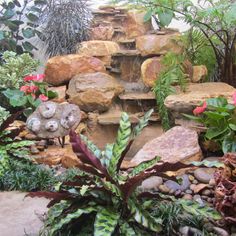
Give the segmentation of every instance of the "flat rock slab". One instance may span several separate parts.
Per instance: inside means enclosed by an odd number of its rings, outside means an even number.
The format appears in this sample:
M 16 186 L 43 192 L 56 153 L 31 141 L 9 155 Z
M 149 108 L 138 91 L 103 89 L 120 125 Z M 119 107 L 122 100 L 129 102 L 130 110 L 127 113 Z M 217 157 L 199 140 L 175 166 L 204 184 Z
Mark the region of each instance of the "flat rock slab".
M 189 84 L 185 93 L 181 92 L 173 95 L 168 96 L 165 100 L 165 105 L 170 111 L 176 113 L 191 113 L 193 109 L 197 106 L 198 106 L 207 99 L 211 98 L 215 98 L 220 96 L 224 97 L 229 100 L 228 101 L 232 103 L 232 96 L 235 90 L 235 88 L 225 83 L 217 82 L 206 82 L 208 83 Z
M 44 223 L 39 219 L 47 212 L 47 205 L 49 202 L 49 200 L 42 198 L 35 198 L 25 197 L 27 193 L 13 192 L 0 192 L 0 236 L 26 236 L 24 235 L 32 236 L 38 236 L 40 230 Z
M 197 132 L 180 126 L 176 126 L 169 130 L 165 133 L 159 137 L 148 142 L 143 147 L 135 156 L 131 161 L 133 163 L 139 164 L 142 162 L 154 159 L 156 156 L 160 156 L 162 161 L 165 162 L 175 163 L 180 161 L 186 163 L 193 161 L 200 161 L 202 157 L 202 153 L 200 147 L 198 143 L 198 136 Z

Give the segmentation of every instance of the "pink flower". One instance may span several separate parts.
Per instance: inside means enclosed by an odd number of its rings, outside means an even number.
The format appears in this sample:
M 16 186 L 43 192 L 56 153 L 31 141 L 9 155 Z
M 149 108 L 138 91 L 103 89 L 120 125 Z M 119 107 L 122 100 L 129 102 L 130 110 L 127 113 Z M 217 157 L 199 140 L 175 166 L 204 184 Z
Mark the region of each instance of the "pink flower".
M 24 78 L 25 83 L 26 82 L 33 81 L 38 82 L 42 82 L 45 76 L 44 74 L 39 74 L 35 75 L 29 75 Z
M 21 91 L 25 93 L 29 93 L 28 92 L 30 88 L 30 86 L 25 85 L 27 86 L 23 86 L 20 88 L 20 92 Z
M 43 102 L 47 101 L 48 99 L 48 97 L 43 94 L 41 94 L 40 96 L 39 94 L 39 99 Z
M 38 91 L 39 90 L 38 86 L 33 85 L 29 87 L 29 91 L 30 93 L 34 93 Z
M 193 114 L 196 115 L 198 115 L 202 113 L 206 110 L 207 106 L 207 105 L 206 101 L 205 101 L 202 106 L 197 107 L 193 110 Z
M 236 107 L 236 91 L 235 91 L 232 97 L 233 98 L 233 102 Z

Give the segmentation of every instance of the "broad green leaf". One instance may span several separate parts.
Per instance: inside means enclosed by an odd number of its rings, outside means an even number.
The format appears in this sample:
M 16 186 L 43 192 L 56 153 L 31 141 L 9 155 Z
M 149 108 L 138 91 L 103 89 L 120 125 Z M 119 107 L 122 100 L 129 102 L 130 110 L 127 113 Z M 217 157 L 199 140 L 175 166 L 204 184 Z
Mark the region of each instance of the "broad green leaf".
M 224 115 L 217 112 L 209 111 L 205 111 L 204 114 L 207 115 L 208 118 L 216 120 L 220 120 L 225 118 L 225 116 Z
M 38 21 L 39 18 L 37 18 L 39 17 L 32 13 L 27 14 L 26 16 L 29 20 L 33 22 Z
M 11 9 L 7 9 L 3 14 L 3 16 L 5 20 L 8 19 L 12 18 L 15 14 L 14 10 Z
M 224 153 L 232 152 L 236 152 L 236 137 L 234 133 L 235 132 L 231 132 L 230 134 L 225 137 L 222 143 L 222 149 Z
M 153 166 L 155 164 L 161 160 L 161 157 L 155 157 L 155 158 L 149 161 L 141 163 L 139 165 L 132 169 L 131 174 L 130 172 L 129 177 L 133 177 Z
M 206 101 L 208 106 L 212 107 L 221 108 L 227 106 L 228 103 L 226 98 L 222 97 L 217 97 L 219 98 L 211 98 L 206 100 L 208 101 Z
M 58 97 L 58 93 L 54 91 L 50 90 L 48 90 L 47 93 L 47 95 L 49 99 L 53 99 Z
M 234 131 L 236 131 L 236 125 L 234 124 L 229 124 L 229 127 Z
M 193 215 L 197 215 L 196 216 L 200 215 L 211 219 L 218 220 L 222 219 L 221 215 L 214 209 L 207 206 L 208 205 L 202 206 L 200 206 L 199 203 L 192 201 L 184 200 L 182 199 L 177 201 L 182 205 L 183 209 Z
M 147 212 L 137 203 L 135 203 L 133 199 L 129 199 L 128 202 L 128 206 L 132 214 L 135 221 L 140 224 L 146 228 L 155 232 L 160 232 L 162 229 L 162 225 L 161 227 L 162 221 L 163 220 L 152 217 L 148 212 Z
M 61 218 L 59 222 L 55 223 L 50 229 L 49 232 L 49 236 L 54 236 L 56 232 L 57 232 L 65 225 L 71 222 L 72 220 L 80 218 L 83 214 L 89 214 L 93 212 L 99 210 L 95 207 L 86 207 L 88 208 L 80 209 L 79 209 L 72 213 L 67 214 L 65 217 Z
M 220 128 L 222 127 L 217 128 L 219 127 L 211 127 L 213 128 L 209 128 L 206 133 L 205 136 L 206 138 L 210 140 L 214 138 L 216 138 L 220 135 L 226 132 L 228 128 L 227 126 L 225 129 Z
M 150 8 L 146 13 L 144 17 L 144 22 L 147 22 L 151 20 L 153 12 Z
M 33 29 L 31 28 L 24 28 L 26 29 L 22 29 L 22 33 L 24 37 L 28 39 L 34 37 L 35 35 L 35 33 Z
M 223 167 L 224 167 L 224 163 L 223 163 L 219 161 L 212 161 L 204 160 L 200 162 L 191 162 L 192 165 L 197 166 L 201 166 L 201 167 L 203 166 L 211 168 L 214 167 L 218 168 Z
M 199 123 L 203 123 L 203 119 L 201 117 L 197 116 L 190 115 L 186 114 L 182 114 L 183 116 L 194 121 Z
M 36 47 L 31 44 L 32 43 L 25 41 L 27 42 L 24 42 L 22 43 L 23 47 L 26 51 L 30 52 L 34 49 L 38 49 Z
M 108 170 L 109 174 L 113 177 L 116 177 L 116 173 L 118 162 L 119 164 L 119 159 L 120 159 L 123 152 L 126 148 L 129 142 L 131 133 L 131 125 L 128 114 L 124 112 L 121 117 L 120 124 L 117 137 L 113 147 L 112 153 L 112 157 L 109 163 Z
M 139 123 L 135 126 L 132 132 L 132 139 L 133 139 L 139 135 L 143 129 L 144 128 L 148 125 L 148 122 L 151 116 L 154 111 L 152 108 L 151 110 L 150 110 L 144 114 L 144 116 L 140 119 Z
M 158 16 L 161 26 L 165 27 L 163 26 L 168 26 L 171 22 L 174 16 L 174 15 L 173 11 L 169 10 L 166 10 L 163 12 L 158 13 Z
M 120 217 L 120 213 L 115 209 L 102 208 L 98 213 L 97 213 L 94 225 L 94 236 L 111 236 L 113 233 L 118 223 L 118 221 Z
M 132 227 L 126 222 L 121 222 L 119 229 L 121 236 L 137 236 L 136 233 Z

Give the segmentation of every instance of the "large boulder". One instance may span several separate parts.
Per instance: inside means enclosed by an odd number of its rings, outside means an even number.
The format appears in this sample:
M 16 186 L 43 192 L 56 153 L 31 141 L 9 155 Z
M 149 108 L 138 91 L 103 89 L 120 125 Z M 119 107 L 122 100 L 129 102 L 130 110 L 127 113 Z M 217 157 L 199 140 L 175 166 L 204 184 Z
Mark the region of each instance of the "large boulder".
M 142 56 L 158 55 L 162 55 L 167 53 L 169 52 L 180 53 L 182 52 L 182 48 L 180 47 L 176 41 L 179 37 L 181 33 L 176 32 L 175 33 L 163 35 L 158 35 L 152 34 L 148 35 L 144 35 L 136 38 L 136 46 L 137 48 L 140 52 Z
M 152 87 L 155 85 L 155 81 L 157 80 L 160 73 L 163 67 L 161 63 L 161 57 L 152 57 L 154 58 L 150 58 L 146 60 L 145 60 L 141 67 L 142 79 L 143 83 L 148 87 Z
M 201 65 L 197 66 L 193 66 L 193 73 L 192 82 L 196 82 L 194 83 L 202 81 L 205 79 L 206 79 L 206 77 L 208 73 L 207 67 L 204 65 Z
M 144 161 L 151 160 L 157 156 L 160 156 L 162 161 L 171 163 L 182 162 L 187 163 L 191 161 L 200 161 L 202 157 L 201 149 L 198 143 L 198 136 L 197 132 L 180 126 L 176 126 L 165 133 L 161 136 L 145 144 L 143 147 L 135 156 L 131 161 L 131 163 L 139 164 Z
M 186 113 L 192 113 L 193 109 L 209 98 L 213 98 L 221 96 L 227 98 L 231 103 L 231 99 L 233 94 L 235 90 L 235 88 L 225 83 L 217 82 L 206 82 L 208 83 L 203 83 L 189 84 L 186 92 L 180 92 L 176 94 L 168 96 L 165 100 L 165 105 L 171 112 L 175 118 L 181 117 L 181 115 L 179 114 Z
M 151 21 L 149 21 L 145 22 L 144 19 L 146 12 L 142 12 L 137 10 L 131 10 L 127 12 L 127 14 L 126 18 L 123 22 L 123 27 L 127 38 L 135 38 L 139 36 L 144 35 L 150 30 L 152 29 Z
M 53 57 L 49 59 L 46 65 L 45 73 L 46 77 L 45 78 L 45 82 L 47 82 L 52 85 L 57 86 L 65 84 L 69 82 L 71 78 L 78 74 L 82 73 L 99 72 L 105 72 L 105 67 L 102 61 L 94 57 L 88 56 L 79 55 L 75 54 L 70 54 L 72 55 L 59 56 Z
M 105 111 L 109 109 L 113 101 L 113 99 L 123 92 L 124 90 L 123 86 L 118 83 L 113 77 L 107 74 L 98 72 L 96 73 L 90 73 L 78 75 L 76 76 L 70 81 L 69 86 L 67 93 L 69 96 L 69 102 L 76 104 L 83 110 L 87 112 L 97 111 L 101 112 Z

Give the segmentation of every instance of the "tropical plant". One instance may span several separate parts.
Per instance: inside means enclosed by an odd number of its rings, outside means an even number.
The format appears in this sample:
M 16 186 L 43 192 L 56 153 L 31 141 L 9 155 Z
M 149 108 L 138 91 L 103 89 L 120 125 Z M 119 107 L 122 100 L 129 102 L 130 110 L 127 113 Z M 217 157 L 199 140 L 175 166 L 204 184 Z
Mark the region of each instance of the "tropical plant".
M 42 24 L 42 34 L 40 38 L 43 40 L 46 45 L 46 53 L 50 56 L 62 55 L 76 52 L 76 48 L 80 42 L 88 40 L 91 17 L 91 13 L 87 4 L 87 0 L 50 0 L 47 6 L 44 10 L 42 15 L 40 19 Z
M 23 112 L 26 117 L 32 113 L 41 103 L 46 101 L 50 99 L 56 98 L 58 95 L 57 93 L 51 90 L 48 90 L 48 84 L 45 82 L 43 80 L 45 76 L 44 74 L 39 74 L 37 75 L 29 75 L 24 78 L 24 80 L 25 84 L 19 89 L 8 89 L 2 92 L 9 100 L 10 105 L 14 107 L 20 107 L 25 110 Z
M 205 36 L 202 32 L 193 28 L 189 28 L 191 29 L 181 35 L 180 39 L 184 49 L 184 53 L 187 59 L 194 65 L 205 65 L 207 68 L 208 74 L 206 79 L 209 80 L 214 80 L 215 73 L 214 75 L 214 73 L 216 69 L 216 60 L 215 56 L 214 51 L 209 42 Z
M 236 93 L 233 94 L 234 105 L 228 103 L 227 99 L 223 97 L 213 98 L 208 99 L 204 102 L 202 106 L 195 108 L 193 112 L 195 116 L 187 115 L 185 114 L 184 116 L 202 124 L 207 128 L 206 132 L 204 134 L 205 140 L 211 140 L 219 144 L 221 148 L 224 153 L 232 152 L 236 152 L 236 121 L 235 116 L 236 106 L 235 108 L 236 102 Z
M 190 0 L 161 0 L 157 1 L 149 0 L 124 0 L 122 1 L 115 1 L 117 2 L 130 3 L 141 9 L 145 8 L 148 9 L 144 20 L 150 20 L 151 17 L 157 15 L 161 27 L 168 26 L 171 22 L 173 18 L 181 19 L 196 29 L 201 31 L 207 39 L 214 52 L 217 63 L 218 75 L 219 80 L 234 86 L 236 85 L 236 71 L 235 67 L 236 53 L 235 45 L 236 39 L 236 2 L 227 0 L 199 0 L 197 5 Z
M 42 235 L 58 235 L 62 234 L 71 235 L 76 231 L 76 235 L 137 235 L 156 235 L 156 233 L 162 231 L 162 220 L 160 216 L 153 217 L 148 210 L 151 205 L 149 199 L 172 199 L 167 196 L 159 193 L 153 194 L 146 192 L 140 192 L 136 187 L 145 179 L 153 175 L 166 176 L 165 173 L 168 170 L 176 171 L 180 168 L 190 166 L 179 162 L 174 164 L 161 162 L 159 157 L 155 157 L 153 160 L 142 163 L 128 172 L 121 171 L 121 164 L 123 159 L 135 138 L 148 123 L 148 120 L 152 113 L 151 109 L 132 130 L 128 114 L 123 112 L 121 119 L 117 137 L 115 143 L 107 145 L 104 151 L 99 150 L 96 146 L 83 135 L 78 135 L 72 130 L 70 136 L 73 150 L 81 161 L 80 168 L 81 172 L 73 181 L 62 183 L 59 192 L 49 193 L 40 192 L 30 194 L 30 196 L 46 196 L 53 199 L 50 205 L 53 205 L 49 212 Z M 207 217 L 216 219 L 220 219 L 220 215 L 213 210 L 208 208 L 196 206 L 196 204 L 180 200 L 179 204 L 192 214 L 203 214 Z M 94 227 L 90 227 L 93 223 Z
M 158 79 L 156 80 L 155 85 L 153 89 L 154 92 L 156 97 L 159 114 L 161 118 L 162 126 L 164 130 L 168 130 L 171 126 L 171 124 L 169 114 L 167 109 L 164 104 L 166 97 L 176 92 L 174 85 L 180 85 L 181 91 L 185 91 L 186 86 L 187 82 L 187 77 L 184 66 L 185 57 L 183 55 L 179 55 L 171 52 L 169 52 L 162 58 L 161 62 L 163 66 L 163 69 L 162 69 Z
M 0 26 L 1 24 L 0 33 L 0 52 L 4 52 L 4 51 L 8 50 L 16 52 L 20 54 L 24 52 L 32 52 L 33 49 L 37 49 L 32 43 L 31 39 L 36 36 L 40 36 L 38 20 L 43 8 L 47 2 L 46 0 L 26 0 L 22 1 L 18 0 L 12 0 L 10 1 L 4 0 L 0 2 Z
M 9 167 L 9 160 L 11 157 L 14 158 L 27 158 L 28 156 L 28 150 L 25 148 L 33 144 L 33 142 L 29 141 L 19 141 L 15 140 L 15 138 L 21 131 L 21 129 L 10 130 L 6 129 L 10 126 L 9 125 L 13 123 L 16 118 L 20 113 L 19 111 L 18 113 L 11 115 L 10 114 L 6 117 L 5 115 L 4 121 L 0 124 L 0 177 L 2 177 L 5 172 Z M 4 109 L 0 109 L 4 112 L 5 113 Z
M 36 71 L 39 65 L 39 61 L 35 60 L 27 53 L 21 54 L 23 55 L 17 55 L 15 52 L 7 51 L 3 53 L 2 58 L 3 62 L 1 63 L 0 64 L 0 88 L 1 90 L 8 89 L 19 89 L 24 83 L 24 77 Z

